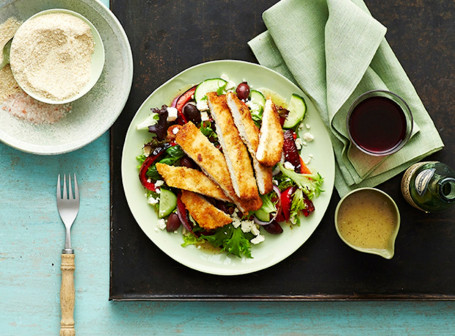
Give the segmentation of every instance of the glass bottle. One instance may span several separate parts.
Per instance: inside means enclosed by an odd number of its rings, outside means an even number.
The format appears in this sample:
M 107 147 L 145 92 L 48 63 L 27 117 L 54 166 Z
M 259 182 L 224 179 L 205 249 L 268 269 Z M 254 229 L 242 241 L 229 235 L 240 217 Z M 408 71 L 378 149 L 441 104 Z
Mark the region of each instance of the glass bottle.
M 407 169 L 403 176 L 401 184 L 401 190 L 404 197 L 411 205 L 425 212 L 436 212 L 445 210 L 455 203 L 455 171 L 445 164 L 437 161 L 430 161 L 426 162 L 420 162 L 413 165 Z

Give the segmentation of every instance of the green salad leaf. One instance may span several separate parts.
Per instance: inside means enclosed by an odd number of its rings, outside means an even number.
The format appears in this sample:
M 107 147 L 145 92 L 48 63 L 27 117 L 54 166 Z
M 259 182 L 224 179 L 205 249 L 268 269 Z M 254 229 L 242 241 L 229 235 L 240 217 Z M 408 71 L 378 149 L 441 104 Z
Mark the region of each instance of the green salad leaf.
M 216 247 L 220 247 L 222 251 L 226 251 L 228 254 L 232 254 L 241 257 L 242 255 L 252 259 L 251 252 L 251 245 L 250 240 L 255 236 L 250 233 L 244 233 L 240 227 L 236 228 L 231 224 L 230 224 L 217 229 L 213 235 L 204 235 L 200 236 L 207 241 L 212 245 Z
M 185 155 L 182 149 L 179 145 L 175 145 L 166 149 L 166 153 L 162 159 L 157 161 L 164 164 L 173 165 Z M 147 177 L 153 180 L 158 180 L 162 179 L 161 175 L 158 172 L 154 163 L 153 165 L 149 167 L 146 173 Z M 136 158 L 140 164 L 138 167 L 139 169 L 140 167 L 147 157 L 145 154 L 140 154 Z
M 285 168 L 282 163 L 278 163 L 279 167 L 283 175 L 287 176 L 297 184 L 311 201 L 314 197 L 318 197 L 320 193 L 324 191 L 322 188 L 323 181 L 323 177 L 318 173 L 306 174 L 301 174 L 297 173 L 292 170 Z
M 183 235 L 183 240 L 184 242 L 180 245 L 183 247 L 185 247 L 191 245 L 200 245 L 204 243 L 205 241 L 204 239 L 200 237 L 196 237 L 194 234 L 190 233 Z
M 211 122 L 209 121 L 205 121 L 201 123 L 200 131 L 208 138 L 214 141 L 216 141 L 218 140 L 218 136 L 212 127 Z
M 228 83 L 227 82 L 222 86 L 220 86 L 217 90 L 217 95 L 219 96 L 225 94 L 227 90 L 226 91 L 226 87 Z
M 269 194 L 259 196 L 261 197 L 263 203 L 261 209 L 266 212 L 269 213 L 275 212 L 277 211 L 276 206 L 272 200 L 272 196 L 276 196 L 274 192 L 270 192 Z
M 294 192 L 291 205 L 290 214 L 291 223 L 295 224 L 296 225 L 300 225 L 300 218 L 299 213 L 307 207 L 306 203 L 304 202 L 305 198 L 301 189 L 298 189 Z

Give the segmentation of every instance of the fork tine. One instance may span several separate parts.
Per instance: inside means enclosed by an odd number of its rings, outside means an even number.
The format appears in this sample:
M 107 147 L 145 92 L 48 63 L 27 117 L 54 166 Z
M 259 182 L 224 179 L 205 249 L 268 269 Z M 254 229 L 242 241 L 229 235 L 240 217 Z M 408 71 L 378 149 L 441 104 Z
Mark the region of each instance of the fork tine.
M 74 175 L 74 190 L 75 194 L 74 195 L 76 200 L 79 200 L 79 194 L 77 180 L 75 172 Z
M 68 190 L 69 188 L 68 195 L 68 199 L 74 199 L 72 190 L 71 175 L 70 173 L 68 176 Z
M 68 196 L 67 195 L 66 179 L 66 174 L 64 174 L 63 181 L 63 194 L 62 198 L 65 199 L 67 199 Z
M 61 191 L 60 178 L 60 174 L 58 174 L 57 187 L 57 199 L 60 199 L 61 197 Z

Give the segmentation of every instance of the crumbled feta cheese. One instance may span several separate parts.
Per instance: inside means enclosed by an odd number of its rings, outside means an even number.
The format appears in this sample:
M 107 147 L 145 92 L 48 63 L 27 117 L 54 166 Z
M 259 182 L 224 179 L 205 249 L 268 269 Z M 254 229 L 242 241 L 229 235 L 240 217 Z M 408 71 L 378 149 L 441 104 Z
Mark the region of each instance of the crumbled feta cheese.
M 232 225 L 235 227 L 233 228 L 237 228 L 241 225 L 241 221 L 237 214 L 237 211 L 233 213 L 231 217 L 232 217 L 233 220 Z
M 197 102 L 196 106 L 199 111 L 205 111 L 209 110 L 209 108 L 207 100 L 201 100 Z
M 179 127 L 175 127 L 172 129 L 172 132 L 175 136 L 179 131 Z
M 235 219 L 234 217 L 232 224 L 234 227 L 234 228 L 238 228 L 241 224 L 241 223 L 240 219 Z
M 160 192 L 160 188 L 158 188 L 154 191 L 158 194 L 160 194 L 161 190 Z
M 312 127 L 308 124 L 305 124 L 306 128 L 309 129 Z
M 274 184 L 278 186 L 279 184 L 280 183 L 276 180 L 274 179 L 272 180 L 273 184 Z
M 311 133 L 307 132 L 303 134 L 303 139 L 307 142 L 312 142 L 314 140 L 314 136 Z
M 150 196 L 149 198 L 148 196 L 147 202 L 152 205 L 157 204 L 158 204 L 159 200 L 157 199 L 152 196 Z
M 157 227 L 161 230 L 167 229 L 166 228 L 166 224 L 165 219 L 159 219 L 157 222 Z
M 206 121 L 209 120 L 209 117 L 207 112 L 201 112 L 201 119 L 202 121 Z
M 157 180 L 155 183 L 155 187 L 159 187 L 163 185 L 164 185 L 164 181 L 162 180 Z
M 260 235 L 257 235 L 255 238 L 251 239 L 251 243 L 256 245 L 257 244 L 258 244 L 264 241 L 265 240 L 264 236 Z
M 227 92 L 228 91 L 234 91 L 236 87 L 236 84 L 232 81 L 228 81 L 225 88 Z
M 298 151 L 299 150 L 302 148 L 303 142 L 301 138 L 296 138 L 295 143 Z
M 178 113 L 177 109 L 174 107 L 167 107 L 168 117 L 167 116 L 167 121 L 170 122 L 175 121 L 177 119 Z
M 148 178 L 147 181 L 149 183 L 151 183 L 151 178 Z
M 250 232 L 256 236 L 259 235 L 260 231 L 259 230 L 254 222 L 255 221 L 247 221 L 247 220 L 241 222 L 241 228 L 244 233 Z
M 251 110 L 255 111 L 259 111 L 261 107 L 257 104 L 252 101 L 247 101 L 246 104 Z
M 230 79 L 227 74 L 223 74 L 219 77 L 222 79 L 226 81 L 227 83 L 225 88 L 228 92 L 228 90 L 233 90 L 236 86 L 236 84 L 232 81 Z
M 284 166 L 286 169 L 293 170 L 295 169 L 295 166 L 291 163 L 287 161 L 284 163 Z
M 233 219 L 232 225 L 236 228 L 241 227 L 241 230 L 245 233 L 250 232 L 254 234 L 255 236 L 259 235 L 260 232 L 256 224 L 251 220 L 244 220 L 242 221 L 238 216 L 237 211 L 231 215 L 232 221 Z
M 229 75 L 222 73 L 224 74 L 221 74 L 220 78 L 226 81 L 229 81 L 230 80 L 228 76 Z
M 307 165 L 310 163 L 313 158 L 313 154 L 309 154 L 308 157 L 308 159 L 303 161 L 305 162 L 304 163 Z

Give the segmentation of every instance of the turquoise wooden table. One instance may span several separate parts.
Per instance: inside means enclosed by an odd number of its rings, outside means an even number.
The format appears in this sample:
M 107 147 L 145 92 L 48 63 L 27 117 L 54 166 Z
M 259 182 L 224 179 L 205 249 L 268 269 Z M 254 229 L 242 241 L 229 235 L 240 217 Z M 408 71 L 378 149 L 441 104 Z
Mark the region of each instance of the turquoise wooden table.
M 325 302 L 259 303 L 249 302 L 217 303 L 191 302 L 183 303 L 143 302 L 108 302 L 109 282 L 109 134 L 106 133 L 90 145 L 72 153 L 56 156 L 40 156 L 23 153 L 0 143 L 0 335 L 58 335 L 60 323 L 59 291 L 60 287 L 60 255 L 64 240 L 64 229 L 57 212 L 55 198 L 56 177 L 58 173 L 77 172 L 79 181 L 81 198 L 80 211 L 72 230 L 73 243 L 76 253 L 76 305 L 75 310 L 76 330 L 78 335 L 164 335 L 171 334 L 194 335 L 206 334 L 223 335 L 227 334 L 250 335 L 455 335 L 455 302 Z

